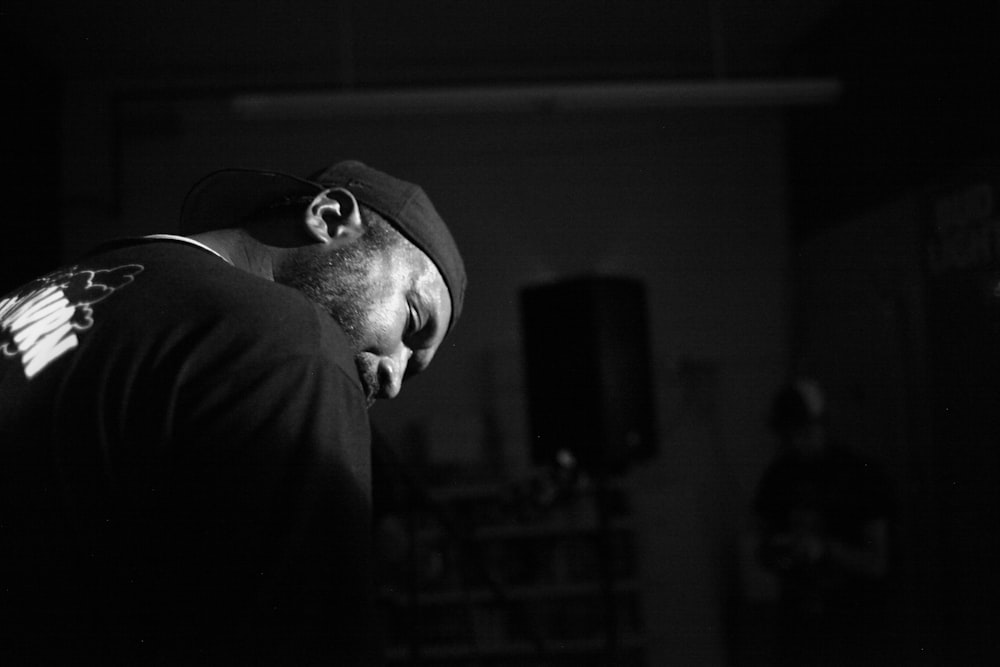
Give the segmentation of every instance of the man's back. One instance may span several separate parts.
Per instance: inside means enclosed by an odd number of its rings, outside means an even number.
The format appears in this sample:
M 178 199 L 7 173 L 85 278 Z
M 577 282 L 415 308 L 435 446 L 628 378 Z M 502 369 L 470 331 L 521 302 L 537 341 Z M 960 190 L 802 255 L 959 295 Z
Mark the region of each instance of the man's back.
M 2 645 L 8 664 L 75 663 L 98 657 L 106 664 L 223 664 L 281 656 L 308 664 L 310 657 L 355 656 L 367 650 L 371 623 L 368 583 L 369 456 L 365 401 L 346 339 L 332 320 L 297 292 L 233 268 L 206 250 L 181 241 L 141 241 L 96 255 L 0 298 L 0 517 Z

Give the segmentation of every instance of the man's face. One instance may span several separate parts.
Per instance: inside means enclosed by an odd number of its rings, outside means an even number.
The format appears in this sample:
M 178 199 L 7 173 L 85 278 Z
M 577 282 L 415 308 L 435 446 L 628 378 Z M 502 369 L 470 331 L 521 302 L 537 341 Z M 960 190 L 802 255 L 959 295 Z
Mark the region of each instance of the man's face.
M 423 252 L 407 241 L 392 248 L 370 255 L 349 247 L 311 255 L 307 259 L 296 261 L 279 281 L 299 289 L 329 312 L 345 331 L 354 346 L 356 363 L 365 391 L 369 406 L 378 398 L 393 398 L 398 394 L 405 378 L 420 372 L 428 366 L 445 335 L 451 315 L 451 301 L 446 285 L 438 269 Z
M 407 242 L 373 263 L 370 275 L 370 290 L 355 337 L 359 352 L 356 358 L 359 372 L 370 403 L 376 398 L 393 398 L 399 393 L 403 380 L 424 370 L 430 363 L 445 335 L 451 315 L 451 301 L 446 285 L 436 266 L 416 247 Z

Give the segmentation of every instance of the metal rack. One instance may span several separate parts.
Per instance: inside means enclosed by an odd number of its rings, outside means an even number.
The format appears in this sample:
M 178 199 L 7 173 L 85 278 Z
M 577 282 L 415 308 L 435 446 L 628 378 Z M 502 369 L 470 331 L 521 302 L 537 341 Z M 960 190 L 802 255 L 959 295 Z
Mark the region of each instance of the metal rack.
M 600 665 L 645 666 L 639 586 L 637 580 L 634 530 L 619 488 L 577 484 L 543 506 L 510 485 L 487 483 L 429 489 L 420 503 L 412 503 L 405 518 L 410 534 L 409 564 L 384 580 L 379 602 L 385 621 L 388 665 L 478 665 L 503 666 Z

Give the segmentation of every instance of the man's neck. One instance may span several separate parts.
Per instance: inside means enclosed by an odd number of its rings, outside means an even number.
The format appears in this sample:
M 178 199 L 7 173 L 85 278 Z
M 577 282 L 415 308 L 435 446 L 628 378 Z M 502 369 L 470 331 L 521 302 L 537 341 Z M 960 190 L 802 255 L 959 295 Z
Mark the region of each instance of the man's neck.
M 273 249 L 261 243 L 255 239 L 244 230 L 239 228 L 218 229 L 194 235 L 191 238 L 207 246 L 218 253 L 235 267 L 268 280 L 274 280 L 274 259 Z

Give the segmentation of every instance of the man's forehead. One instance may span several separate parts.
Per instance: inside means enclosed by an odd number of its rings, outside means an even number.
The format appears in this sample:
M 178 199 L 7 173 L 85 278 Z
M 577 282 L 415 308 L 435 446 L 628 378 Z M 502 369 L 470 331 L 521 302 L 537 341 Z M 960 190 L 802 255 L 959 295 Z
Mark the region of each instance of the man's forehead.
M 435 264 L 418 249 L 414 248 L 415 254 L 410 254 L 417 265 L 406 296 L 409 307 L 413 309 L 414 329 L 404 337 L 404 342 L 412 351 L 413 355 L 410 360 L 407 375 L 414 375 L 423 371 L 431 362 L 448 332 L 452 311 L 452 303 L 446 282 Z
M 428 314 L 434 316 L 437 320 L 437 326 L 442 329 L 442 335 L 450 322 L 453 307 L 450 291 L 440 271 L 434 262 L 421 250 L 414 248 L 420 259 L 421 269 L 417 272 L 413 285 L 413 289 L 425 306 L 434 312 Z

